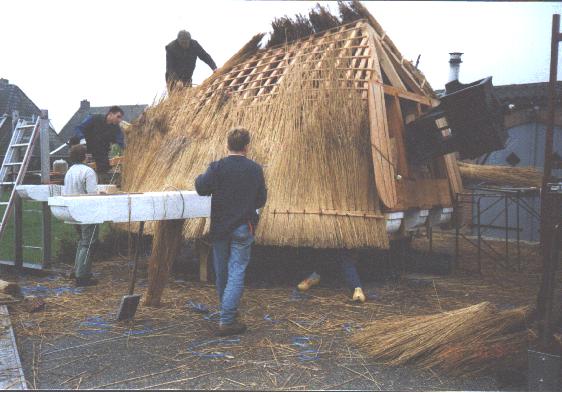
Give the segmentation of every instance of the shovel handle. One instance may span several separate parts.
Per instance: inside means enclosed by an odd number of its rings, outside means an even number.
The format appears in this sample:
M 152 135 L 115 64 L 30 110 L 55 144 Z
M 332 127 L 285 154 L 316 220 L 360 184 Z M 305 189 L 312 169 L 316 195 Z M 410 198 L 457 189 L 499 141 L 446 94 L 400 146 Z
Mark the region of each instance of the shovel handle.
M 131 276 L 131 280 L 129 286 L 129 295 L 133 295 L 135 285 L 137 269 L 139 254 L 139 250 L 142 246 L 142 239 L 144 228 L 145 221 L 141 221 L 140 223 L 139 230 L 137 238 L 137 243 L 135 247 L 134 257 L 133 264 L 133 271 Z

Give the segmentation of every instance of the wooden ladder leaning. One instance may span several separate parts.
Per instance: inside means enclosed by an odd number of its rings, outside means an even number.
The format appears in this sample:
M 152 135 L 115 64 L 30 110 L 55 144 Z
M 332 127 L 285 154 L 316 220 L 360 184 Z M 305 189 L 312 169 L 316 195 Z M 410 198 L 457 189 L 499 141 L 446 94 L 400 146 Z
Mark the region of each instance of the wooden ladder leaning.
M 23 182 L 27 168 L 30 162 L 35 142 L 39 134 L 40 122 L 39 117 L 35 123 L 30 123 L 22 119 L 18 120 L 5 154 L 3 162 L 0 168 L 0 196 L 3 196 L 5 188 L 10 188 L 9 197 L 7 201 L 0 202 L 0 206 L 5 206 L 0 224 L 0 241 L 7 227 L 15 203 L 16 191 L 16 186 L 21 185 Z

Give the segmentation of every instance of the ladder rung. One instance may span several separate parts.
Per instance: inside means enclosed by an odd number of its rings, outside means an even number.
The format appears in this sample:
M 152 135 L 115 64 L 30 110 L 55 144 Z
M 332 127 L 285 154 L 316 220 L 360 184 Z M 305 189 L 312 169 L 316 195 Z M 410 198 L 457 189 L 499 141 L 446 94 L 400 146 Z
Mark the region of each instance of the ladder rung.
M 13 144 L 8 147 L 14 148 L 25 147 L 30 145 L 30 143 L 20 143 L 16 144 Z
M 30 128 L 35 127 L 35 124 L 30 124 L 28 125 L 22 125 L 17 128 L 23 129 L 21 128 Z
M 0 202 L 0 206 L 5 206 L 9 204 L 9 202 Z
M 24 163 L 22 162 L 14 162 L 12 163 L 5 163 L 4 166 L 14 166 L 21 165 Z
M 17 183 L 15 182 L 0 182 L 0 186 L 7 185 L 13 185 Z
M 37 246 L 28 246 L 24 245 L 23 247 L 22 245 L 22 248 L 29 249 L 43 249 L 43 247 Z

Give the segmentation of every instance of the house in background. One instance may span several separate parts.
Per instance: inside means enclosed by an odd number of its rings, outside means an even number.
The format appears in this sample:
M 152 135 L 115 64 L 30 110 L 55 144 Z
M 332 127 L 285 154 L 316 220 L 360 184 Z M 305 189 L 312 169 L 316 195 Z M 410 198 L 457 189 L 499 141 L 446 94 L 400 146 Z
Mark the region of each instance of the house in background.
M 106 115 L 109 110 L 110 106 L 91 107 L 89 100 L 82 100 L 78 109 L 75 113 L 60 131 L 59 136 L 63 143 L 69 140 L 74 134 L 75 128 L 86 119 L 89 115 L 100 114 Z M 147 105 L 118 105 L 123 109 L 124 113 L 123 120 L 130 123 L 142 114 L 147 107 Z M 68 157 L 68 148 L 60 150 L 60 154 Z
M 13 120 L 14 112 L 17 112 L 19 118 L 33 122 L 41 115 L 41 111 L 37 105 L 15 84 L 10 84 L 8 79 L 0 78 L 0 160 L 3 160 L 12 135 L 13 126 L 14 126 Z M 39 143 L 36 143 L 28 170 L 33 171 L 40 169 L 40 148 Z M 63 141 L 51 126 L 49 132 L 49 138 L 50 152 L 63 143 Z M 51 156 L 51 161 L 61 157 L 60 155 Z

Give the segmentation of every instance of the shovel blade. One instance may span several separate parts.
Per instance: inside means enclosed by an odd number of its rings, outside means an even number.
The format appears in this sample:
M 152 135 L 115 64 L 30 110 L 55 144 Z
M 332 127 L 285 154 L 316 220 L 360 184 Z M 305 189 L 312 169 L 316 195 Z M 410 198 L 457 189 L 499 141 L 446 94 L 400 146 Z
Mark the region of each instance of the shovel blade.
M 124 320 L 129 320 L 133 319 L 140 301 L 141 295 L 127 295 L 122 298 L 117 316 L 117 320 L 121 321 Z

